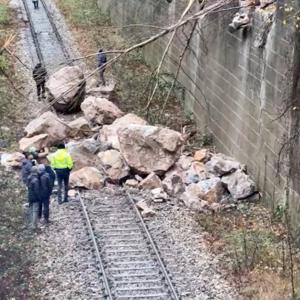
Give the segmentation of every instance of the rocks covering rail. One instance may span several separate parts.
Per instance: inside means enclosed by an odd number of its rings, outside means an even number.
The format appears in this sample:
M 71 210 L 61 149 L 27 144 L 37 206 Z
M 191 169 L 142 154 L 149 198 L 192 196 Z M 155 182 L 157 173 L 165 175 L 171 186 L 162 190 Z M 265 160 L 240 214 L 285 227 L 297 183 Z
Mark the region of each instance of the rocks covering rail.
M 80 106 L 83 113 L 80 117 L 69 122 L 64 121 L 53 112 L 48 111 L 30 122 L 24 130 L 25 136 L 19 141 L 19 147 L 22 152 L 33 146 L 40 151 L 45 147 L 50 147 L 61 141 L 68 141 L 67 147 L 73 158 L 75 167 L 71 174 L 70 181 L 71 186 L 90 189 L 101 189 L 107 182 L 134 188 L 150 190 L 154 201 L 165 201 L 170 197 L 180 199 L 185 205 L 193 210 L 204 212 L 232 207 L 236 202 L 249 198 L 252 200 L 258 197 L 257 189 L 254 182 L 246 172 L 246 166 L 221 153 L 215 153 L 208 149 L 200 149 L 193 153 L 185 151 L 186 137 L 181 133 L 168 128 L 150 125 L 140 117 L 132 113 L 125 114 L 112 102 L 103 96 L 99 88 L 99 95 L 90 96 L 84 85 L 79 88 L 81 89 L 81 96 L 87 94 Z M 2 163 L 13 167 L 17 166 L 22 158 L 20 153 L 5 156 Z M 73 93 L 73 100 L 67 99 L 70 102 L 78 103 L 77 93 Z M 58 73 L 66 74 L 61 69 Z M 77 67 L 66 67 L 65 69 L 75 68 Z M 59 93 L 55 96 L 61 99 Z M 53 78 L 57 78 L 54 73 Z M 52 85 L 47 83 L 48 87 Z

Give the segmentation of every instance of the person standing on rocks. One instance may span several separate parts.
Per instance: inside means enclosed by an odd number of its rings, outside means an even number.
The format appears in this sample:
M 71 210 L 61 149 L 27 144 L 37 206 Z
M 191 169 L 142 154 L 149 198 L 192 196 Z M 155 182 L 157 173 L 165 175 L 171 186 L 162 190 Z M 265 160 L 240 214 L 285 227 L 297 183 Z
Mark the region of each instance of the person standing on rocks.
M 97 65 L 99 69 L 100 81 L 100 82 L 104 87 L 106 83 L 104 78 L 105 66 L 107 62 L 107 60 L 105 52 L 104 53 L 102 48 L 100 49 L 99 50 L 97 56 Z
M 40 184 L 40 196 L 41 200 L 39 204 L 39 208 L 38 217 L 40 220 L 43 214 L 44 220 L 44 221 L 47 225 L 49 222 L 49 211 L 50 197 L 52 192 L 52 188 L 51 179 L 49 175 L 46 171 L 45 166 L 44 164 L 40 164 L 39 166 L 38 164 L 38 169 Z
M 45 93 L 46 93 L 45 86 L 47 74 L 47 72 L 44 66 L 40 63 L 38 63 L 35 67 L 33 71 L 33 79 L 34 79 L 36 83 L 37 91 L 38 101 L 41 101 L 41 95 L 42 93 L 42 98 L 46 98 Z
M 62 203 L 62 188 L 64 184 L 64 200 L 63 202 L 68 202 L 68 189 L 69 179 L 70 173 L 73 167 L 73 161 L 71 156 L 67 151 L 65 147 L 65 144 L 62 143 L 57 146 L 58 150 L 54 153 L 50 155 L 48 155 L 48 159 L 51 163 L 51 167 L 55 170 L 58 183 L 58 203 L 60 204 Z
M 39 4 L 38 0 L 32 0 L 34 7 L 34 9 L 38 9 L 39 5 Z
M 40 196 L 41 194 L 41 189 L 39 177 L 38 172 L 38 167 L 36 166 L 32 166 L 30 174 L 28 178 L 28 200 L 30 209 L 31 219 L 31 223 L 32 229 L 36 229 L 37 227 L 38 216 L 39 208 L 41 200 Z

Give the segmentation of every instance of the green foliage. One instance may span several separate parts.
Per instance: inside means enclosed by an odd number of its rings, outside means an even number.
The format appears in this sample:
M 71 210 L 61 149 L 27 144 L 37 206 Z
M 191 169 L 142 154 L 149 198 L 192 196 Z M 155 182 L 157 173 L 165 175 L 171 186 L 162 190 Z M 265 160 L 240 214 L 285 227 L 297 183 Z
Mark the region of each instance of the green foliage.
M 0 56 L 0 70 L 7 71 L 9 68 L 9 62 L 7 58 L 5 57 L 7 56 L 1 55 Z
M 0 26 L 3 25 L 8 25 L 10 23 L 9 10 L 7 6 L 8 5 L 2 4 L 0 2 Z
M 24 224 L 22 205 L 26 196 L 26 192 L 20 184 L 20 180 L 16 174 L 11 172 L 7 172 L 0 168 L 0 173 L 1 177 L 0 184 L 0 188 L 1 192 L 0 197 L 1 208 L 0 213 L 0 294 L 0 299 L 10 299 L 13 297 L 16 299 L 25 299 L 29 289 L 29 283 L 27 277 L 29 273 L 31 248 L 32 246 L 31 236 L 23 230 Z
M 225 236 L 225 240 L 227 243 L 227 256 L 236 258 L 231 261 L 232 265 L 233 272 L 240 272 L 246 269 L 251 270 L 257 265 L 262 265 L 272 267 L 278 263 L 277 257 L 280 251 L 276 251 L 275 243 L 277 242 L 276 238 L 272 232 L 268 230 L 262 229 L 248 230 L 242 229 L 238 229 L 233 231 Z
M 86 27 L 93 26 L 99 26 L 108 25 L 109 21 L 109 16 L 108 16 L 101 12 L 97 5 L 97 0 L 81 1 L 83 0 L 60 0 L 60 6 L 64 14 L 68 16 L 74 25 L 78 25 Z

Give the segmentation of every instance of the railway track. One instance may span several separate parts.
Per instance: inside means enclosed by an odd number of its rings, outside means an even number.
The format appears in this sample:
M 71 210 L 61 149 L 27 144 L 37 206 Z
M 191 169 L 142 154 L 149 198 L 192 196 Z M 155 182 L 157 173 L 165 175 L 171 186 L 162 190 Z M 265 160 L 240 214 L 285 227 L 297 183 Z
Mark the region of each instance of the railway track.
M 48 44 L 49 46 L 49 41 L 43 43 L 41 42 L 42 38 L 39 37 L 39 33 L 44 33 L 51 35 L 52 42 L 50 42 L 51 46 L 55 49 L 60 59 L 60 64 L 64 63 L 72 65 L 71 59 L 68 51 L 64 44 L 62 37 L 59 32 L 55 23 L 52 15 L 45 1 L 46 0 L 39 0 L 40 4 L 39 9 L 35 11 L 32 5 L 31 0 L 22 0 L 26 13 L 30 27 L 30 29 L 36 51 L 38 59 L 41 63 L 48 65 L 52 61 L 47 59 L 47 46 L 44 45 Z M 46 16 L 47 21 L 45 18 L 37 19 L 37 14 Z M 42 20 L 44 24 L 38 22 Z M 40 32 L 36 30 L 40 28 Z M 28 2 L 30 2 L 30 7 L 28 3 Z M 55 52 L 53 55 L 55 56 Z
M 104 295 L 105 299 L 134 299 L 153 300 L 158 299 L 169 300 L 173 299 L 176 300 L 180 299 L 157 248 L 130 194 L 126 193 L 120 193 L 115 197 L 105 197 L 100 198 L 97 193 L 86 192 L 88 193 L 78 194 L 77 198 L 80 202 L 82 211 L 86 226 L 99 268 L 100 276 L 100 281 L 104 288 Z

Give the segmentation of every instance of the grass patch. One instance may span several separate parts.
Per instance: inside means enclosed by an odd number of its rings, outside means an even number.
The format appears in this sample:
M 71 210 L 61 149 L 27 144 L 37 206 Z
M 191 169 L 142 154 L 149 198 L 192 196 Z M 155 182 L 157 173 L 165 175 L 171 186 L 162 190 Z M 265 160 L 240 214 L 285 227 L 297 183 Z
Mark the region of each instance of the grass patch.
M 92 26 L 101 26 L 109 24 L 109 17 L 104 14 L 98 9 L 96 0 L 83 1 L 77 0 L 62 0 L 59 5 L 62 12 L 72 24 L 72 25 L 80 27 L 88 28 L 88 29 Z
M 30 269 L 32 249 L 33 249 L 32 236 L 25 230 L 24 223 L 24 219 L 22 206 L 27 194 L 22 185 L 19 176 L 14 172 L 9 172 L 0 167 L 0 201 L 1 205 L 0 216 L 0 299 L 36 299 L 31 295 L 32 285 L 30 281 Z M 5 151 L 16 150 L 16 145 L 21 133 L 21 128 L 23 128 L 25 107 L 26 103 L 16 92 L 15 87 L 18 85 L 19 81 L 15 73 L 14 62 L 5 52 L 0 55 L 0 150 Z M 10 35 L 15 33 L 17 29 L 16 25 L 13 21 L 15 16 L 8 6 L 8 1 L 0 0 L 0 48 L 3 45 Z M 13 48 L 15 45 L 9 45 Z
M 3 25 L 1 26 L 5 25 L 9 25 L 11 22 L 10 16 L 10 12 L 8 7 L 6 1 L 1 1 L 0 4 L 0 26 Z
M 240 290 L 241 295 L 246 299 L 297 299 L 297 294 L 300 290 L 300 259 L 299 250 L 293 242 L 291 245 L 292 249 L 293 269 L 290 263 L 291 254 L 289 250 L 288 235 L 289 233 L 285 225 L 278 220 L 274 219 L 268 210 L 259 205 L 251 204 L 241 204 L 236 211 L 230 211 L 209 215 L 201 214 L 197 215 L 197 220 L 206 232 L 205 236 L 209 249 L 214 253 L 222 255 L 223 266 L 233 275 L 233 278 Z M 295 290 L 296 294 L 294 298 L 291 295 L 291 276 L 292 268 L 295 281 Z

